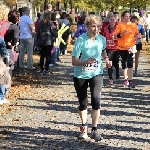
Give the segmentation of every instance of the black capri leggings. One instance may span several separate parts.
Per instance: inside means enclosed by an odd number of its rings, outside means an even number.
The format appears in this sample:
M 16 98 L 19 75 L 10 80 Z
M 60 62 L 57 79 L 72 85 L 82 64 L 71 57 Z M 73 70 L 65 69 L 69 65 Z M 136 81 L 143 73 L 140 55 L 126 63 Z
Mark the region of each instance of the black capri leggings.
M 90 79 L 83 79 L 75 77 L 74 77 L 73 81 L 74 79 L 74 85 L 77 95 L 79 102 L 79 110 L 82 111 L 87 109 L 88 98 L 87 97 L 87 92 L 88 84 L 89 84 L 91 95 L 91 104 L 93 109 L 96 110 L 100 109 L 100 95 L 103 84 L 103 77 L 101 75 L 97 75 Z
M 116 71 L 116 75 L 120 76 L 119 75 L 119 51 L 117 50 L 115 51 L 106 49 L 107 55 L 108 56 L 110 61 L 112 61 L 112 67 L 110 68 L 108 68 L 108 71 L 109 79 L 111 79 L 112 81 L 113 77 L 113 67 L 114 67 Z
M 121 58 L 122 68 L 122 69 L 131 68 L 133 67 L 133 57 L 132 59 L 133 53 L 130 53 L 126 50 L 119 50 L 119 54 Z

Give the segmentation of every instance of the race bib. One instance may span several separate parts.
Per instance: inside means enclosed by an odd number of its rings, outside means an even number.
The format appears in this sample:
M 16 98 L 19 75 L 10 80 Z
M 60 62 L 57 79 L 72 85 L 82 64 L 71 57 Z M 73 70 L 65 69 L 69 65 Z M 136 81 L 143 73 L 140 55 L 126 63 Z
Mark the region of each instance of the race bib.
M 114 40 L 107 40 L 107 46 L 114 46 L 115 45 Z
M 82 70 L 87 71 L 94 71 L 98 69 L 98 61 L 96 60 L 95 62 L 91 64 L 87 64 L 83 65 Z

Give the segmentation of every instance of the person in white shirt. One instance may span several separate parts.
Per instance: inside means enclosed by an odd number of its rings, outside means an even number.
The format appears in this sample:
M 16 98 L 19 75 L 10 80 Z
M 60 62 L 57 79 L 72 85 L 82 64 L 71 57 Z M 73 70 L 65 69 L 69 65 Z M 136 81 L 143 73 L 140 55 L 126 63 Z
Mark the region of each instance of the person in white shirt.
M 20 46 L 19 63 L 19 67 L 22 68 L 26 68 L 26 66 L 24 66 L 24 56 L 27 50 L 28 59 L 27 57 L 27 69 L 35 69 L 35 67 L 33 67 L 33 57 L 32 59 L 33 51 L 33 37 L 35 34 L 35 29 L 34 24 L 31 18 L 29 17 L 30 11 L 29 7 L 26 7 L 26 6 L 22 8 L 22 14 L 23 14 L 20 19 L 19 25 L 20 29 Z
M 150 38 L 150 17 L 149 19 L 148 15 L 146 15 L 146 20 L 144 26 L 146 33 L 146 38 L 147 44 L 149 42 Z

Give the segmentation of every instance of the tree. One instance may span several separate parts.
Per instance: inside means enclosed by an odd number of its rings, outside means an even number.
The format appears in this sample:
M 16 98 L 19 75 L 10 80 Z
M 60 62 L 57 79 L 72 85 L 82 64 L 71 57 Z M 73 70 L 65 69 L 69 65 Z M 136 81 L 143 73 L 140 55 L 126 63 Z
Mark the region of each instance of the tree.
M 5 4 L 10 8 L 11 8 L 16 5 L 16 0 L 3 0 L 4 4 Z

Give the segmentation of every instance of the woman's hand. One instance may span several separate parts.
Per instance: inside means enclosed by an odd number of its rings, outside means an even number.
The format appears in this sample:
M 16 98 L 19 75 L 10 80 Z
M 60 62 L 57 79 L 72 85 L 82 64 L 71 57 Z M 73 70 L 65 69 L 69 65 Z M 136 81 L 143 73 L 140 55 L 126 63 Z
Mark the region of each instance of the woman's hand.
M 87 63 L 87 64 L 91 64 L 95 62 L 97 60 L 94 58 L 88 58 Z
M 109 61 L 109 58 L 107 56 L 105 59 L 106 63 L 106 65 L 108 68 L 112 67 L 112 61 Z

